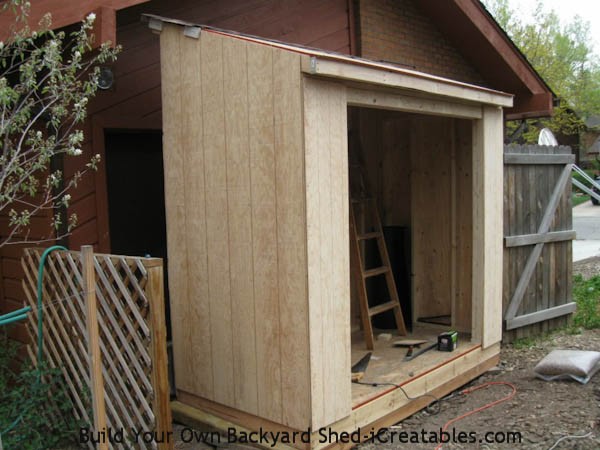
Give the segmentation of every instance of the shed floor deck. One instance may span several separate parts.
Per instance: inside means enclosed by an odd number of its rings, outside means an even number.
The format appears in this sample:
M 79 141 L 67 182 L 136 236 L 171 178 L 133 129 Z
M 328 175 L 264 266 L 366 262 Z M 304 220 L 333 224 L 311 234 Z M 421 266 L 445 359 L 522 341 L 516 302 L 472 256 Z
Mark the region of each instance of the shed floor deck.
M 370 383 L 388 383 L 398 385 L 402 385 L 422 376 L 436 368 L 441 366 L 478 347 L 478 345 L 471 343 L 471 335 L 459 333 L 457 350 L 451 352 L 441 352 L 433 349 L 421 355 L 410 361 L 403 361 L 408 348 L 393 346 L 394 342 L 403 339 L 423 339 L 429 341 L 425 344 L 421 344 L 421 348 L 437 341 L 438 334 L 448 330 L 448 327 L 441 327 L 433 325 L 418 325 L 406 336 L 399 336 L 395 333 L 390 341 L 375 341 L 375 348 L 364 377 L 361 382 Z M 391 385 L 384 385 L 375 387 L 352 383 L 352 407 L 355 409 L 367 403 L 396 388 Z M 362 331 L 357 331 L 352 333 L 352 345 L 351 356 L 353 365 L 368 352 L 365 345 Z M 375 336 L 382 331 L 378 329 Z

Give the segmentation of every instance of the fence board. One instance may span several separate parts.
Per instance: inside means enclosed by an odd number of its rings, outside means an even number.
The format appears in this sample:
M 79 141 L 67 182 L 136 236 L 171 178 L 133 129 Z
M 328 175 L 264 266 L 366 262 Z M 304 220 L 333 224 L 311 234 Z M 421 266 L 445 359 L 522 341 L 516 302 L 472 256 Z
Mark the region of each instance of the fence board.
M 162 261 L 158 259 L 94 254 L 92 264 L 93 279 L 87 281 L 94 287 L 98 307 L 95 316 L 99 328 L 95 358 L 89 358 L 88 334 L 86 293 L 91 292 L 83 285 L 86 280 L 79 252 L 55 251 L 48 256 L 43 283 L 44 343 L 43 354 L 50 367 L 61 367 L 74 407 L 73 415 L 91 426 L 90 365 L 93 360 L 101 359 L 102 387 L 106 410 L 106 425 L 113 430 L 124 429 L 129 438 L 134 438 L 133 431 L 156 432 L 157 439 L 150 442 L 135 442 L 113 443 L 109 448 L 172 449 L 172 440 L 160 440 L 171 430 L 165 329 Z M 29 317 L 28 330 L 31 336 L 37 335 L 37 272 L 42 249 L 26 249 L 22 261 L 25 274 L 23 285 L 32 313 Z M 29 354 L 37 355 L 37 340 L 33 339 Z
M 572 244 L 574 233 L 572 229 L 570 174 L 569 168 L 573 159 L 570 147 L 526 146 L 511 145 L 504 148 L 505 222 L 504 226 L 505 242 L 505 269 L 503 301 L 507 328 L 504 334 L 504 340 L 509 342 L 518 338 L 531 336 L 566 323 L 566 315 L 573 311 L 573 305 L 571 300 Z

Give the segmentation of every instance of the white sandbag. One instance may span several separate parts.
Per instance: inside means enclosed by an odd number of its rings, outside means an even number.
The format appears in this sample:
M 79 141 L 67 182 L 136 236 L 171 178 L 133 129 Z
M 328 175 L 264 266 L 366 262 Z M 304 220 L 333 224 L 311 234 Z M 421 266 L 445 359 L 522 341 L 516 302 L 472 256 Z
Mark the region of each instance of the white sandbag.
M 570 350 L 554 350 L 540 361 L 533 370 L 537 377 L 547 381 L 562 379 L 573 379 L 585 385 L 597 371 L 600 370 L 600 352 L 592 351 Z

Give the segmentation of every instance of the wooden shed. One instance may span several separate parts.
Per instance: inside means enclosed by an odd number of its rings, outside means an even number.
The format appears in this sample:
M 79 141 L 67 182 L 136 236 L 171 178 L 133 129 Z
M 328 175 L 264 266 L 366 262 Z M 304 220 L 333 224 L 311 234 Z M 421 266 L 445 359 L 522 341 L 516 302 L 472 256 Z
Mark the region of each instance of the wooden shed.
M 155 16 L 147 16 L 150 28 L 160 33 L 166 214 L 177 402 L 173 403 L 175 414 L 188 414 L 219 427 L 235 426 L 245 430 L 312 431 L 312 443 L 294 442 L 297 448 L 321 448 L 336 442 L 322 438 L 317 430 L 348 431 L 377 429 L 396 422 L 431 402 L 425 393 L 439 397 L 459 387 L 497 363 L 502 334 L 503 108 L 512 106 L 511 95 L 386 64 L 271 41 Z M 401 217 L 410 221 L 411 315 L 403 317 L 412 336 L 432 339 L 451 326 L 460 332 L 458 348 L 453 352 L 431 351 L 409 362 L 403 361 L 405 350 L 393 347 L 393 341 L 377 341 L 365 380 L 394 384 L 375 387 L 351 383 L 351 365 L 367 353 L 358 317 L 350 267 L 349 147 L 359 145 L 384 225 L 392 226 Z M 422 317 L 450 317 L 447 326 L 421 322 Z

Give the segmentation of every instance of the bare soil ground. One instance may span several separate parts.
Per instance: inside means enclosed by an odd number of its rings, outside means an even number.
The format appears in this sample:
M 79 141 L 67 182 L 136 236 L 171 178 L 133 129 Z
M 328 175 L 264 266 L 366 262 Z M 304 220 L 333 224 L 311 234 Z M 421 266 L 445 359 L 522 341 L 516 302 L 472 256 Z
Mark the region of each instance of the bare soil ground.
M 534 377 L 533 370 L 538 361 L 554 349 L 600 350 L 600 330 L 590 330 L 578 335 L 559 333 L 528 348 L 517 349 L 512 346 L 503 347 L 501 354 L 501 362 L 497 369 L 483 375 L 464 388 L 474 387 L 484 383 L 501 381 L 512 383 L 517 389 L 516 395 L 510 400 L 456 422 L 448 428 L 454 427 L 456 437 L 460 431 L 467 433 L 476 432 L 477 443 L 444 444 L 442 449 L 550 449 L 559 438 L 566 435 L 584 435 L 591 432 L 591 436 L 584 439 L 570 439 L 562 442 L 554 449 L 600 449 L 600 374 L 593 378 L 585 385 L 570 381 L 546 382 Z M 441 401 L 441 410 L 437 415 L 424 410 L 403 421 L 384 435 L 382 439 L 391 439 L 391 433 L 397 433 L 393 443 L 372 442 L 361 445 L 360 450 L 387 449 L 436 449 L 436 444 L 399 443 L 400 433 L 404 431 L 408 437 L 424 430 L 431 441 L 429 432 L 438 432 L 449 421 L 470 411 L 506 396 L 512 391 L 509 387 L 494 385 L 463 395 L 458 392 Z M 522 443 L 488 443 L 478 442 L 488 433 L 520 432 Z M 500 440 L 509 439 L 508 435 L 499 434 Z

